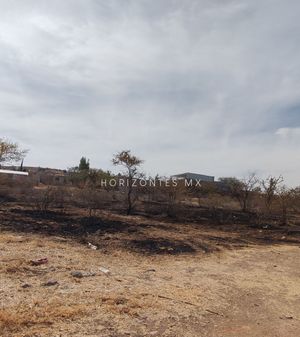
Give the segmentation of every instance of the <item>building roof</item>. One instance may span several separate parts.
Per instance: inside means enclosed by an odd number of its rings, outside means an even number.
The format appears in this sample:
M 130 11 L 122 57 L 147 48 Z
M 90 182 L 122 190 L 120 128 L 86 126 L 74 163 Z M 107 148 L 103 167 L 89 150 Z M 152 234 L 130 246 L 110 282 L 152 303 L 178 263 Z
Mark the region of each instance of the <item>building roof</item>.
M 204 181 L 214 181 L 214 176 L 210 176 L 196 173 L 186 172 L 184 173 L 183 173 L 171 176 L 174 178 L 179 178 L 188 179 Z

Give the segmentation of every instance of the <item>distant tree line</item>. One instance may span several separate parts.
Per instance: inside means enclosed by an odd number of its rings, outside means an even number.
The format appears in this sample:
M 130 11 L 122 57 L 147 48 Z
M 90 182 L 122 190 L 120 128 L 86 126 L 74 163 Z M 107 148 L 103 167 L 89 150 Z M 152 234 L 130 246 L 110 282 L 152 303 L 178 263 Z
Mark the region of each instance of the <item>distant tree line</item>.
M 119 205 L 124 204 L 128 215 L 132 214 L 136 208 L 143 207 L 145 212 L 149 212 L 151 207 L 170 216 L 175 216 L 181 209 L 195 205 L 195 199 L 199 208 L 207 205 L 212 209 L 223 208 L 228 197 L 227 205 L 232 200 L 238 204 L 242 212 L 264 212 L 270 215 L 279 210 L 281 214 L 282 223 L 287 224 L 289 212 L 299 212 L 300 198 L 300 188 L 288 188 L 285 184 L 282 176 L 270 176 L 264 179 L 259 179 L 255 173 L 251 173 L 247 176 L 241 179 L 234 177 L 224 177 L 213 183 L 204 182 L 198 187 L 192 186 L 188 187 L 180 182 L 175 186 L 167 184 L 167 179 L 158 175 L 154 178 L 146 177 L 140 170 L 143 160 L 133 154 L 127 149 L 114 154 L 112 160 L 113 165 L 123 167 L 123 171 L 117 175 L 105 170 L 91 168 L 89 159 L 83 156 L 80 160 L 78 166 L 73 167 L 68 170 L 68 180 L 72 188 L 65 186 L 56 187 L 52 186 L 42 189 L 32 189 L 31 193 L 27 193 L 29 201 L 33 203 L 37 209 L 47 211 L 53 203 L 61 208 L 69 199 L 74 205 L 86 208 L 91 216 L 99 209 L 104 209 L 114 204 Z M 22 161 L 28 151 L 21 149 L 18 144 L 0 138 L 0 164 Z M 144 179 L 161 180 L 162 184 L 155 186 L 134 186 L 134 180 Z M 118 186 L 103 185 L 102 181 L 114 179 L 123 179 L 126 178 L 127 184 L 122 187 Z

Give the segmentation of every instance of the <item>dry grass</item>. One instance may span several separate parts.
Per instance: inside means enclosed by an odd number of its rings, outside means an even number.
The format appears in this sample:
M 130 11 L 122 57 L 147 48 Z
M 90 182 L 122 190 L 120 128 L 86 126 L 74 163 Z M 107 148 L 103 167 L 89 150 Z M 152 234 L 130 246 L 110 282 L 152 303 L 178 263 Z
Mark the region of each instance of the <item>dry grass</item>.
M 136 216 L 129 217 L 105 213 L 97 230 L 78 238 L 52 236 L 43 234 L 0 232 L 0 337 L 128 337 L 195 337 L 200 335 L 204 337 L 234 337 L 238 335 L 228 333 L 228 326 L 247 326 L 252 335 L 246 333 L 243 337 L 263 336 L 298 337 L 296 316 L 300 308 L 294 297 L 299 291 L 299 248 L 295 246 L 273 246 L 271 240 L 268 246 L 255 239 L 269 235 L 281 242 L 282 233 L 254 230 L 228 231 L 186 223 L 169 223 Z M 178 243 L 194 247 L 192 252 L 176 251 L 169 243 Z M 33 267 L 29 261 L 48 257 L 48 264 Z M 71 275 L 75 271 L 80 271 L 84 274 L 95 274 L 90 277 L 76 278 Z M 294 320 L 278 321 L 279 317 L 294 316 Z M 160 254 L 161 247 L 172 248 L 167 254 Z M 89 249 L 87 242 L 98 245 L 98 250 Z M 55 286 L 43 286 L 50 280 L 58 281 Z M 100 271 L 100 266 L 111 270 L 108 275 Z M 245 249 L 245 239 L 251 241 L 251 234 L 254 239 Z M 216 323 L 220 331 L 217 335 L 214 330 Z
M 1 267 L 1 272 L 5 272 L 9 274 L 23 273 L 27 273 L 30 269 L 29 267 L 28 269 L 28 262 L 23 259 L 17 259 L 4 263 Z
M 138 316 L 138 315 L 142 308 L 145 308 L 145 303 L 134 298 L 128 298 L 120 296 L 111 296 L 107 297 L 107 296 L 101 299 L 102 303 L 104 306 L 105 310 L 115 315 L 123 315 L 125 314 L 131 316 Z
M 20 331 L 25 328 L 29 329 L 32 327 L 38 328 L 39 327 L 51 325 L 58 321 L 65 320 L 70 320 L 87 312 L 87 307 L 82 305 L 74 304 L 67 305 L 59 301 L 53 301 L 45 304 L 43 301 L 36 301 L 31 305 L 20 305 L 17 307 L 0 309 L 0 331 L 5 337 L 7 333 Z
M 3 263 L 0 268 L 0 272 L 10 274 L 12 277 L 15 276 L 21 277 L 22 275 L 24 276 L 28 276 L 43 275 L 47 273 L 47 268 L 40 268 L 32 267 L 30 266 L 30 262 L 25 260 L 25 259 L 20 258 L 22 259 L 14 259 L 9 261 L 3 262 L 2 260 Z

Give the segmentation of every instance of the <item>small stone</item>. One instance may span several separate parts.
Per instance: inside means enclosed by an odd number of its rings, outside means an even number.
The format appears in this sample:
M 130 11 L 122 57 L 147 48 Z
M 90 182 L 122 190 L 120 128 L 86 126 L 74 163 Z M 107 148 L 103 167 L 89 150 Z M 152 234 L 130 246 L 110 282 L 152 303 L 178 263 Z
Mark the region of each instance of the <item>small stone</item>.
M 25 289 L 25 288 L 29 288 L 33 286 L 32 285 L 25 283 L 26 284 L 22 284 L 21 287 Z
M 83 278 L 83 273 L 79 271 L 74 271 L 70 273 L 72 274 L 71 275 L 76 278 Z
M 88 242 L 88 246 L 90 249 L 97 250 L 98 248 L 98 247 Z
M 97 275 L 95 272 L 90 272 L 85 274 L 84 275 L 84 276 L 89 277 L 93 277 Z
M 281 316 L 280 319 L 293 320 L 293 316 Z
M 44 286 L 51 286 L 58 285 L 58 281 L 54 280 L 50 280 L 42 284 Z
M 79 271 L 75 271 L 71 272 L 71 275 L 76 278 L 90 277 L 95 276 L 96 276 L 96 273 L 94 272 L 88 272 L 84 273 Z
M 47 264 L 48 263 L 48 259 L 47 258 L 43 258 L 41 259 L 35 260 L 31 260 L 30 263 L 32 266 L 38 266 L 43 264 Z
M 110 273 L 110 270 L 104 267 L 100 267 L 99 270 L 103 273 L 107 275 L 111 274 Z

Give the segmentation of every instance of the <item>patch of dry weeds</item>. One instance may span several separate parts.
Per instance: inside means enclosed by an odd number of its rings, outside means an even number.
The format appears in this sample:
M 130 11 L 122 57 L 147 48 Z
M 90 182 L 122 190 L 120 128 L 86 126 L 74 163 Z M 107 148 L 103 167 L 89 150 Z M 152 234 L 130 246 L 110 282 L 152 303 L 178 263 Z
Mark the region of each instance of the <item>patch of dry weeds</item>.
M 0 309 L 0 332 L 4 337 L 8 333 L 20 331 L 25 328 L 49 326 L 61 320 L 71 320 L 78 316 L 83 315 L 87 312 L 87 307 L 83 305 L 73 304 L 67 305 L 59 301 L 45 302 L 37 301 L 32 305 L 20 305 L 16 307 Z

